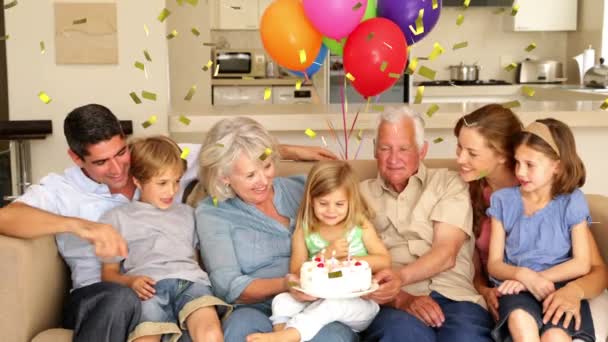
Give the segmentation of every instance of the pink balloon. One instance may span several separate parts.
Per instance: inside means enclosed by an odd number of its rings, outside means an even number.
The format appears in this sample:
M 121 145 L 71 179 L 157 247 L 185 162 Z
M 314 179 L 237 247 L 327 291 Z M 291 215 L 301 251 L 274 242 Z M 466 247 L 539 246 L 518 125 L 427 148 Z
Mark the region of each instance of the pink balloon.
M 349 35 L 361 21 L 367 7 L 367 0 L 303 0 L 303 5 L 306 16 L 317 30 L 325 36 L 338 40 Z

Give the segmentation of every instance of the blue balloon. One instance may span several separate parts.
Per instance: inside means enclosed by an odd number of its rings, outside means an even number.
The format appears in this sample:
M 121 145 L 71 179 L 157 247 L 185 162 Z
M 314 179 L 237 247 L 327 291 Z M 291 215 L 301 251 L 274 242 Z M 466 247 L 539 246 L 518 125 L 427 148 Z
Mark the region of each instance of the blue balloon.
M 327 55 L 328 51 L 327 47 L 323 44 L 321 44 L 321 47 L 317 56 L 314 62 L 305 70 L 306 74 L 309 79 L 313 75 L 319 71 Z M 287 71 L 298 77 L 305 77 L 304 73 L 300 71 L 294 71 L 288 69 Z

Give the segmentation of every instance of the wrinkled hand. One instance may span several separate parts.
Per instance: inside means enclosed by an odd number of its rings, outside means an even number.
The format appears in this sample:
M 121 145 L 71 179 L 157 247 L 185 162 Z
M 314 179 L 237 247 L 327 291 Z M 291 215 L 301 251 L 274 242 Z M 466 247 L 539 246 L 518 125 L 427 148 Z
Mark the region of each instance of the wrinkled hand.
M 325 253 L 325 259 L 329 259 L 333 256 L 338 259 L 345 258 L 348 256 L 348 251 L 349 245 L 348 241 L 344 238 L 335 240 L 326 248 Z M 335 250 L 335 256 L 333 253 Z
M 127 257 L 127 244 L 123 237 L 110 225 L 84 220 L 80 220 L 81 228 L 76 230 L 76 234 L 80 237 L 90 242 L 94 246 L 96 255 L 101 258 L 107 258 L 121 256 L 125 258 Z
M 580 288 L 574 284 L 569 284 L 551 293 L 543 302 L 543 323 L 546 323 L 550 321 L 555 325 L 557 325 L 562 316 L 565 316 L 563 324 L 564 329 L 568 327 L 574 317 L 575 325 L 575 330 L 579 330 L 581 325 L 580 305 L 584 294 Z
M 434 327 L 441 327 L 445 320 L 445 317 L 441 308 L 436 301 L 429 296 L 425 295 L 421 296 L 417 296 L 409 294 L 406 294 L 406 299 L 401 302 L 398 301 L 396 304 L 399 308 L 407 312 L 416 317 L 429 326 Z
M 147 300 L 153 297 L 155 293 L 155 289 L 154 287 L 156 282 L 153 279 L 146 276 L 135 276 L 131 282 L 130 286 L 136 293 L 138 297 L 142 300 Z
M 498 312 L 499 304 L 498 297 L 502 294 L 499 292 L 499 288 L 487 287 L 483 287 L 479 292 L 483 297 L 487 304 L 488 309 L 495 321 L 498 321 L 499 316 Z
M 539 301 L 543 300 L 548 296 L 555 291 L 554 283 L 550 281 L 541 276 L 540 274 L 532 270 L 527 268 L 523 268 L 520 272 L 520 277 L 518 277 L 529 292 L 530 291 L 535 298 Z
M 293 298 L 300 302 L 309 302 L 316 301 L 318 298 L 309 295 L 297 290 L 292 287 L 296 286 L 300 286 L 299 277 L 293 274 L 287 274 L 284 278 L 285 283 L 285 287 L 286 287 Z
M 497 289 L 500 294 L 505 295 L 512 295 L 517 294 L 523 291 L 527 290 L 524 284 L 516 280 L 506 280 Z
M 379 283 L 379 288 L 374 292 L 363 297 L 363 298 L 372 300 L 381 305 L 386 304 L 395 300 L 400 291 L 401 285 L 401 281 L 399 275 L 394 270 L 390 269 L 385 269 L 380 271 L 373 275 L 373 281 Z

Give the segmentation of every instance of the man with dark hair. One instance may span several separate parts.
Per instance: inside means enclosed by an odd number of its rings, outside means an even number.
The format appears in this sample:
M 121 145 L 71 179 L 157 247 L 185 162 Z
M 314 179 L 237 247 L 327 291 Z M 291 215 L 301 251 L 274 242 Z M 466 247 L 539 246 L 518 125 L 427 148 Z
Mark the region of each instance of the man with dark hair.
M 23 238 L 33 238 L 56 233 L 56 241 L 59 251 L 71 270 L 72 286 L 64 312 L 63 327 L 74 330 L 74 341 L 124 341 L 139 321 L 141 310 L 140 301 L 131 289 L 114 283 L 101 282 L 99 261 L 97 257 L 127 256 L 127 247 L 125 242 L 112 226 L 96 222 L 103 213 L 112 208 L 129 202 L 135 194 L 135 187 L 129 175 L 130 158 L 125 137 L 118 120 L 109 109 L 95 104 L 79 107 L 70 112 L 64 122 L 64 132 L 69 145 L 68 154 L 77 166 L 68 169 L 62 174 L 50 174 L 42 179 L 40 184 L 31 186 L 25 194 L 0 212 L 0 233 Z

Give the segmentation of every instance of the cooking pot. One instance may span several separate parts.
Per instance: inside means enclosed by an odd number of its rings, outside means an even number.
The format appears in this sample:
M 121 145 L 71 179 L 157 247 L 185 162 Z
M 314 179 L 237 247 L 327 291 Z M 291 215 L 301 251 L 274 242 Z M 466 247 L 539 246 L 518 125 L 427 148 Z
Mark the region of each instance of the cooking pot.
M 476 64 L 470 65 L 466 65 L 462 62 L 458 65 L 453 65 L 449 66 L 450 72 L 450 79 L 453 81 L 462 81 L 473 82 L 479 80 L 479 72 L 481 67 Z

